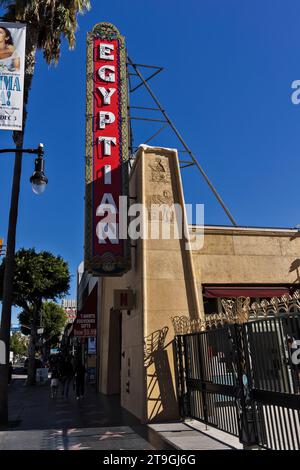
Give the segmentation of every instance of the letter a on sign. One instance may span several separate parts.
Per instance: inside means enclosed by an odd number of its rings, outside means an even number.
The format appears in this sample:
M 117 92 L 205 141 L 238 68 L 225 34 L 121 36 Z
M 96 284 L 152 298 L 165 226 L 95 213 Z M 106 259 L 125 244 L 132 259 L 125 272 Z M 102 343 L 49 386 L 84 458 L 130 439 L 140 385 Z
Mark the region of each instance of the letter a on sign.
M 86 152 L 85 235 L 85 254 L 84 259 L 85 269 L 95 276 L 120 276 L 130 269 L 130 240 L 119 236 L 120 222 L 124 220 L 124 206 L 119 207 L 120 196 L 128 196 L 128 168 L 127 164 L 129 156 L 128 115 L 128 100 L 125 40 L 116 27 L 108 23 L 98 23 L 88 35 L 87 42 L 87 86 L 86 90 L 87 110 L 86 133 Z M 114 221 L 108 220 L 107 205 L 104 201 L 107 194 L 114 203 L 113 208 L 108 213 L 113 216 Z M 127 218 L 127 206 L 125 215 Z

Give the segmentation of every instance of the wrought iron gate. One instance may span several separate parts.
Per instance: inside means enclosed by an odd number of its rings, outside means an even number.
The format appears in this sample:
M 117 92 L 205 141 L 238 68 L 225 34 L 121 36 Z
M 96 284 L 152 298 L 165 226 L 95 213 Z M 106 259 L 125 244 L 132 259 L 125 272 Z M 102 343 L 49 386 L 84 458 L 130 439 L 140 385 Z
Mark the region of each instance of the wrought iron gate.
M 182 416 L 196 419 L 236 436 L 246 445 L 256 444 L 269 449 L 300 449 L 300 365 L 296 363 L 300 356 L 297 352 L 297 342 L 300 338 L 300 314 L 289 314 L 281 317 L 276 317 L 239 324 L 232 324 L 198 333 L 177 335 L 175 339 L 175 354 L 177 369 L 177 382 L 180 411 Z

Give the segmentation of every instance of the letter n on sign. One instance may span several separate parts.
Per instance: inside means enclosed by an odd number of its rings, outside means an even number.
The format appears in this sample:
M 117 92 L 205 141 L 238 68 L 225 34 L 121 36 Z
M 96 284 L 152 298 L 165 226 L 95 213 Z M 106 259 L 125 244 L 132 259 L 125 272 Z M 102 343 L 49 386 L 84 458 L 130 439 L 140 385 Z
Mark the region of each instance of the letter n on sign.
M 125 40 L 116 27 L 108 23 L 98 23 L 87 36 L 86 136 L 86 169 L 85 216 L 85 255 L 84 259 L 85 269 L 95 276 L 120 276 L 130 269 L 130 240 L 119 239 L 119 224 L 120 218 L 119 197 L 128 195 L 128 159 L 129 155 L 128 95 Z

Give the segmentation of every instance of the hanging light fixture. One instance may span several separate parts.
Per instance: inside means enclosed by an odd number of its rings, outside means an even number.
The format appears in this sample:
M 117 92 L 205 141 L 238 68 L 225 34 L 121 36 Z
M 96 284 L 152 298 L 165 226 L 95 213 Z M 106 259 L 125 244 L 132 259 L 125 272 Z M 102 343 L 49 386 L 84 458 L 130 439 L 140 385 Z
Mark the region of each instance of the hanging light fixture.
M 39 144 L 38 151 L 38 156 L 35 160 L 35 169 L 32 176 L 31 175 L 30 181 L 32 185 L 32 189 L 34 193 L 38 195 L 42 194 L 45 190 L 48 182 L 48 178 L 46 176 L 44 171 L 45 167 L 45 162 L 43 157 L 44 153 L 44 149 L 43 144 Z

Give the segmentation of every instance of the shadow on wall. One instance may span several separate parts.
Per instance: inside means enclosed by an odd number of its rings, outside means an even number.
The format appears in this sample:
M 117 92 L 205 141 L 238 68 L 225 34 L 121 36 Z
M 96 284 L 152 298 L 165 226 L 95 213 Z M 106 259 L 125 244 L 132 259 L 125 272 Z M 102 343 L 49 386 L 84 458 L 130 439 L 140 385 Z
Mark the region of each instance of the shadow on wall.
M 299 283 L 300 281 L 300 259 L 298 258 L 299 259 L 295 259 L 291 264 L 289 271 L 290 273 L 295 271 L 296 277 L 295 281 L 292 283 Z
M 120 310 L 116 310 L 112 308 L 110 310 L 109 323 L 108 346 L 108 351 L 109 365 L 107 371 L 107 394 L 110 395 L 116 394 L 120 394 L 120 390 L 121 384 L 120 385 L 121 367 L 121 330 L 122 314 Z
M 165 344 L 166 338 L 169 328 L 165 327 L 154 332 L 145 338 L 144 343 L 144 364 L 147 387 L 147 392 L 148 422 L 158 422 L 178 418 L 178 406 L 174 390 L 174 386 L 169 361 L 167 349 L 172 343 Z

